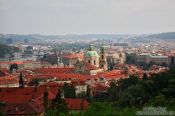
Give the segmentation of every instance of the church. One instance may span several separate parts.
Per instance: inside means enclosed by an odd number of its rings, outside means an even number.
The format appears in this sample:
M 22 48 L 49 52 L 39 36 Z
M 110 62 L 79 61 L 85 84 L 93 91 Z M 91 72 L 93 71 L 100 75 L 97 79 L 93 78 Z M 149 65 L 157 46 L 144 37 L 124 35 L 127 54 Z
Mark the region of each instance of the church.
M 122 64 L 123 62 L 124 55 L 123 55 L 120 53 L 116 53 L 116 51 L 112 52 L 106 49 L 104 45 L 102 44 L 99 51 L 98 52 L 95 50 L 93 45 L 91 44 L 90 44 L 88 49 L 87 50 L 84 54 L 83 56 L 83 60 L 75 60 L 75 63 L 74 63 L 70 65 L 70 61 L 71 61 L 69 58 L 69 66 L 74 66 L 75 68 L 75 72 L 78 73 L 88 74 L 92 75 L 96 75 L 97 73 L 113 69 L 113 68 L 110 67 L 113 66 L 113 67 L 118 64 Z
M 85 63 L 87 63 L 98 68 L 100 68 L 104 70 L 105 71 L 108 69 L 106 57 L 106 54 L 104 45 L 101 46 L 100 50 L 100 54 L 97 53 L 94 49 L 92 44 L 91 44 L 88 49 L 88 50 L 85 54 Z

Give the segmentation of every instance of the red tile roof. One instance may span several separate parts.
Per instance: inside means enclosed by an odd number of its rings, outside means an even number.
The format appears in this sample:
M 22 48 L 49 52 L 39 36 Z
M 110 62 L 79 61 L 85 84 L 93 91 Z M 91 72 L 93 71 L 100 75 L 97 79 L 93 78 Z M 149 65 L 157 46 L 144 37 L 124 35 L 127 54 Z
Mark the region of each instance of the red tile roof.
M 117 78 L 115 79 L 122 78 L 128 77 L 122 72 L 124 71 L 118 70 L 111 70 L 113 71 L 99 73 L 96 75 L 99 77 L 103 77 L 107 79 L 111 79 L 110 78 L 114 79 Z
M 18 83 L 18 78 L 15 77 L 11 75 L 8 76 L 0 77 L 0 85 L 13 84 Z
M 86 76 L 81 74 L 75 73 L 53 73 L 49 74 L 39 74 L 38 73 L 37 78 L 54 78 L 54 76 L 57 80 L 61 81 L 76 80 L 83 80 L 81 81 L 88 79 L 85 77 Z
M 34 70 L 34 72 L 39 73 L 45 74 L 56 73 L 68 73 L 73 71 L 75 69 L 71 67 L 63 67 L 61 68 L 39 68 Z
M 5 113 L 7 115 L 33 115 L 40 114 L 44 112 L 44 110 L 43 106 L 38 104 L 34 102 L 30 102 L 26 103 L 22 103 L 18 104 L 18 103 L 13 104 L 15 103 L 11 104 L 7 103 L 4 107 L 1 108 L 3 109 L 1 109 L 3 113 Z
M 35 98 L 33 99 L 40 97 L 42 97 L 47 88 L 45 87 L 26 87 L 22 88 L 0 88 L 0 101 L 4 100 L 6 97 L 7 101 L 9 97 L 11 99 L 10 95 L 11 96 L 18 96 L 18 95 L 20 96 L 21 94 L 22 98 L 24 96 L 32 96 L 32 98 Z M 53 99 L 58 91 L 58 87 L 49 87 L 48 91 L 49 95 L 49 99 Z M 26 101 L 24 100 L 26 99 L 21 99 L 21 103 L 23 100 Z M 14 99 L 15 101 L 16 97 Z
M 98 91 L 107 91 L 108 88 L 110 88 L 106 86 L 98 83 L 95 84 L 94 83 L 91 87 L 93 92 L 94 90 L 95 92 Z
M 88 109 L 89 105 L 88 101 L 84 99 L 74 98 L 76 99 L 70 98 L 66 98 L 65 100 L 68 105 L 68 109 L 73 110 L 84 110 Z
M 6 113 L 5 114 L 9 115 L 26 114 L 35 114 L 42 113 L 44 111 L 43 108 L 43 95 L 47 88 L 45 87 L 27 87 L 23 88 L 0 88 L 0 102 L 5 103 L 5 107 L 3 107 L 2 111 Z M 48 99 L 51 100 L 55 97 L 58 91 L 58 88 L 56 87 L 49 87 L 48 90 Z
M 4 73 L 6 72 L 0 70 L 0 77 L 6 76 L 7 74 L 8 73 Z
M 0 101 L 2 102 L 9 103 L 25 103 L 29 102 L 32 98 L 32 95 L 8 95 L 8 92 L 7 95 L 4 95 L 0 97 Z
M 84 58 L 84 54 L 82 53 L 73 53 L 69 54 L 66 54 L 63 58 L 67 59 L 71 59 L 80 58 L 82 61 Z

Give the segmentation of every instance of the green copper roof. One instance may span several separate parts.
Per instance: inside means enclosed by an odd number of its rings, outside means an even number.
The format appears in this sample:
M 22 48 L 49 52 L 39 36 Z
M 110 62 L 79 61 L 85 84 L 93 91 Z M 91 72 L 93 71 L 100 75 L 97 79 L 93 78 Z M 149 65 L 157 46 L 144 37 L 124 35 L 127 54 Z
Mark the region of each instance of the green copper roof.
M 85 56 L 89 57 L 96 56 L 94 57 L 99 57 L 98 53 L 95 51 L 87 51 L 87 54 L 86 52 Z

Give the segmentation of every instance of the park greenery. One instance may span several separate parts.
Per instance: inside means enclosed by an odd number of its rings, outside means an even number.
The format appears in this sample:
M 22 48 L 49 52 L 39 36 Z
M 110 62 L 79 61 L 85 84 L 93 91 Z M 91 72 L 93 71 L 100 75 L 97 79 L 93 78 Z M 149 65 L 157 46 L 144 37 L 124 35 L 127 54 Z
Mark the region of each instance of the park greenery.
M 7 55 L 8 54 L 9 56 L 10 54 L 11 58 L 14 52 L 19 52 L 20 51 L 19 48 L 12 46 L 10 46 L 3 44 L 0 43 L 0 58 L 4 58 L 6 54 Z

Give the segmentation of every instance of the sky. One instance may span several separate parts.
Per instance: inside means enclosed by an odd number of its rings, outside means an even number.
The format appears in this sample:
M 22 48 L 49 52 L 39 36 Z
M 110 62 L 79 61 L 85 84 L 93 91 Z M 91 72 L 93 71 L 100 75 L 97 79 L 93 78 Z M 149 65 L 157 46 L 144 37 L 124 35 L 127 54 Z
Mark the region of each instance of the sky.
M 17 34 L 44 34 L 49 35 L 72 34 L 142 34 L 166 32 L 170 32 L 175 31 L 175 0 L 0 0 L 0 33 Z

